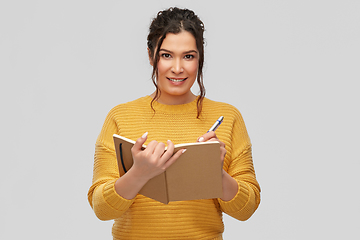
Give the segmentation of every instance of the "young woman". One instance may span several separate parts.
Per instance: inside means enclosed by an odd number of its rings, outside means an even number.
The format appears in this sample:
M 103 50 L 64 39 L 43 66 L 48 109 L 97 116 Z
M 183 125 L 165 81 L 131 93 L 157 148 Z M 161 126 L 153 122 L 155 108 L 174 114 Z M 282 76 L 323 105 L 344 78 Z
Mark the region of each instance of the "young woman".
M 240 113 L 236 108 L 226 103 L 216 102 L 204 97 L 205 93 L 202 70 L 204 58 L 203 22 L 189 9 L 171 8 L 160 12 L 151 24 L 148 39 L 148 52 L 153 71 L 152 77 L 156 90 L 150 95 L 116 106 L 109 112 L 96 143 L 93 182 L 88 193 L 88 200 L 98 218 L 102 220 L 115 220 L 112 231 L 114 239 L 221 239 L 224 228 L 222 220 L 222 211 L 240 220 L 246 220 L 254 213 L 260 202 L 260 188 L 255 176 L 252 159 L 250 140 Z M 162 173 L 182 155 L 187 153 L 181 150 L 173 154 L 174 144 L 192 142 L 197 141 L 219 141 L 221 156 L 219 160 L 223 165 L 222 183 L 223 187 L 223 198 L 173 202 L 166 205 L 146 197 L 138 193 L 148 180 Z M 128 172 L 120 177 L 118 171 L 112 134 L 121 135 L 130 139 L 137 139 L 132 151 L 134 164 Z M 224 122 L 216 132 L 206 132 L 220 116 L 224 116 Z M 191 92 L 191 88 L 196 80 L 200 88 L 200 92 L 198 96 Z M 141 149 L 142 144 L 147 144 L 146 150 Z M 164 154 L 166 144 L 168 148 Z

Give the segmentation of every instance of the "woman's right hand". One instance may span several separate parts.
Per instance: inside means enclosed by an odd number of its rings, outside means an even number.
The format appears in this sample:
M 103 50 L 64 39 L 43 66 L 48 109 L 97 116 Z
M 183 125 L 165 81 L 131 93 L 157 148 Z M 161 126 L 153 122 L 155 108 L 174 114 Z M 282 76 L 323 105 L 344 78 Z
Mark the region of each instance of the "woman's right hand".
M 147 139 L 147 132 L 143 136 L 138 139 L 134 145 L 131 150 L 133 158 L 133 165 L 127 173 L 126 173 L 115 182 L 115 189 L 118 194 L 124 198 L 129 199 L 133 199 L 138 193 L 145 184 L 152 178 L 162 173 L 170 166 L 186 151 L 180 150 L 174 154 L 174 144 L 170 141 L 167 142 L 168 146 L 165 152 L 165 144 L 160 142 L 154 141 L 150 142 L 145 149 L 142 149 L 142 145 L 144 144 Z
M 170 140 L 166 141 L 168 146 L 165 152 L 165 144 L 154 140 L 149 143 L 145 149 L 141 148 L 147 139 L 147 132 L 143 136 L 138 139 L 134 145 L 131 150 L 133 158 L 133 164 L 132 168 L 133 174 L 135 174 L 141 179 L 147 182 L 147 181 L 156 176 L 162 173 L 177 160 L 184 151 L 180 150 L 173 155 L 174 151 L 174 144 Z

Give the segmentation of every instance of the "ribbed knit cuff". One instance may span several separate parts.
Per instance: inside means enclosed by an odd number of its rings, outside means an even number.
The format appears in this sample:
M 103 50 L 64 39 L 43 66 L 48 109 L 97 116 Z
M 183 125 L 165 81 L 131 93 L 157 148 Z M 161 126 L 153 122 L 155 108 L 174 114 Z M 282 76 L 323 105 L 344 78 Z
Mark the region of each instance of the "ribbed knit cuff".
M 115 185 L 116 179 L 106 183 L 103 189 L 103 196 L 105 200 L 110 206 L 119 211 L 123 210 L 127 210 L 131 205 L 134 201 L 134 199 L 129 200 L 122 197 L 118 194 L 117 193 L 115 189 Z
M 238 185 L 238 191 L 235 197 L 229 201 L 223 201 L 222 199 L 218 199 L 223 211 L 229 214 L 235 213 L 238 212 L 246 205 L 250 198 L 249 187 L 246 183 L 239 181 L 237 181 Z

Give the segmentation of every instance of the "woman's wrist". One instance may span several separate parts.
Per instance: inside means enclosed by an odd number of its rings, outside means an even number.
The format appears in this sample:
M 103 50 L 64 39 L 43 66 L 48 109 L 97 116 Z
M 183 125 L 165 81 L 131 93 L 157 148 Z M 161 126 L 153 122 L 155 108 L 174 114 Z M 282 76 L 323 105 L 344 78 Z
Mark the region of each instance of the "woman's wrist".
M 131 199 L 135 198 L 138 193 L 141 189 L 147 182 L 147 181 L 149 181 L 142 177 L 137 175 L 135 171 L 132 171 L 135 169 L 130 168 L 128 172 L 117 180 L 115 183 L 115 191 L 121 196 L 126 199 Z
M 233 199 L 236 195 L 238 191 L 238 185 L 237 181 L 233 178 L 224 170 L 223 171 L 222 179 L 223 185 L 223 196 L 221 199 L 224 201 L 229 201 Z

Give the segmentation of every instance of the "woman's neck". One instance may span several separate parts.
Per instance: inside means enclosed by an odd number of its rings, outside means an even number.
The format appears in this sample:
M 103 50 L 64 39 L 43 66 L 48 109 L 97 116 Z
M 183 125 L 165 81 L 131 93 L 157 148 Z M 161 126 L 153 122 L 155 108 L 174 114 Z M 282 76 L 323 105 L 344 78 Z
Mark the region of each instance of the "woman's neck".
M 176 105 L 185 104 L 189 103 L 193 101 L 198 97 L 191 92 L 190 91 L 187 95 L 175 96 L 173 95 L 169 96 L 165 94 L 161 94 L 159 98 L 155 100 L 161 104 L 170 105 Z M 156 92 L 155 92 L 150 95 L 153 98 L 155 98 Z

